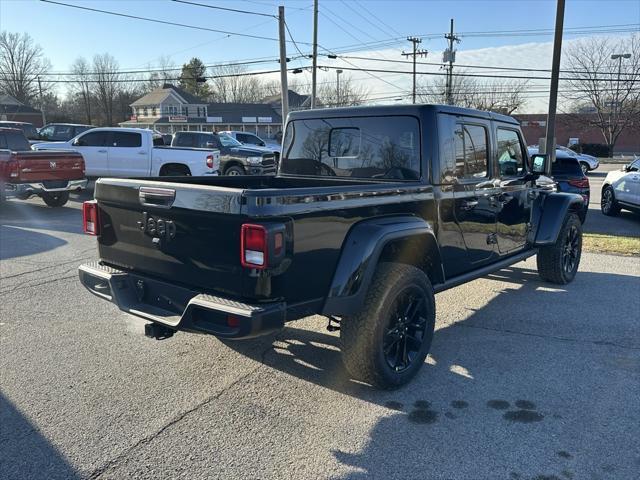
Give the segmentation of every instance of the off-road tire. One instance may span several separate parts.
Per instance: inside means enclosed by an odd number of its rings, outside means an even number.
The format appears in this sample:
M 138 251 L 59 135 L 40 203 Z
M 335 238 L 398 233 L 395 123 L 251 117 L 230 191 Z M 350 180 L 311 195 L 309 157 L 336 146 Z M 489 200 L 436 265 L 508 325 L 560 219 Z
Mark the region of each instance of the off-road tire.
M 602 192 L 601 203 L 601 210 L 604 215 L 611 216 L 616 216 L 620 213 L 621 209 L 619 205 L 615 199 L 614 189 L 609 185 L 604 188 Z
M 233 165 L 225 170 L 225 175 L 230 176 L 235 176 L 246 175 L 246 173 L 243 167 L 237 165 Z
M 64 206 L 68 202 L 69 198 L 69 191 L 64 191 L 62 192 L 43 192 L 41 195 L 42 200 L 44 201 L 47 206 L 55 208 Z
M 557 284 L 566 284 L 571 282 L 574 278 L 577 272 L 580 262 L 582 246 L 582 224 L 577 214 L 573 212 L 569 212 L 566 217 L 562 228 L 555 244 L 540 248 L 537 255 L 537 266 L 540 277 L 544 280 Z M 569 248 L 576 250 L 572 258 L 567 259 L 568 251 Z M 571 259 L 570 266 L 568 264 Z
M 409 382 L 422 366 L 431 346 L 435 324 L 435 302 L 433 288 L 426 274 L 419 269 L 409 265 L 397 263 L 380 263 L 377 268 L 366 296 L 362 310 L 357 315 L 342 317 L 340 335 L 343 364 L 353 378 L 383 389 L 392 389 L 397 388 Z M 397 299 L 409 291 L 420 292 L 424 299 L 425 326 L 421 345 L 414 358 L 406 369 L 400 372 L 395 371 L 387 362 L 383 348 L 388 326 L 394 314 L 393 310 Z

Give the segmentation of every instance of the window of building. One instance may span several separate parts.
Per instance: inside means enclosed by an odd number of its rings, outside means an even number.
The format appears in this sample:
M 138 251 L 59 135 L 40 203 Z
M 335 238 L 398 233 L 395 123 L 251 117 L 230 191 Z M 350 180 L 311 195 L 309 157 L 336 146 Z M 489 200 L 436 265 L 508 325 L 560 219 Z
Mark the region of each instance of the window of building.
M 148 109 L 149 108 L 145 107 L 143 109 L 143 115 L 144 117 L 148 117 Z
M 182 109 L 182 115 L 187 116 L 188 116 L 188 106 L 183 106 Z
M 157 116 L 157 111 L 156 107 L 152 107 L 152 115 L 153 117 Z
M 456 178 L 461 179 L 474 179 L 487 177 L 488 171 L 487 138 L 487 132 L 485 127 L 477 125 L 463 124 L 458 124 L 455 133 Z

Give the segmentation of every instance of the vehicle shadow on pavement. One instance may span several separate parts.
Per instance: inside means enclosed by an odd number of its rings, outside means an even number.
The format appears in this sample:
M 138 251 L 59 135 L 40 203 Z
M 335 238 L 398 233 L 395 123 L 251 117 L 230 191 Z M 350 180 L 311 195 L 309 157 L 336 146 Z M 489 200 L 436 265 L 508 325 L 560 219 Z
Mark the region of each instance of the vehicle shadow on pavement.
M 68 204 L 62 207 L 55 208 L 51 208 L 42 203 L 26 202 L 15 200 L 5 202 L 0 209 L 0 226 L 9 226 L 53 231 L 58 232 L 75 233 L 82 234 L 82 210 L 73 207 Z
M 59 238 L 51 235 L 21 228 L 16 228 L 12 226 L 0 225 L 0 260 L 4 260 L 46 252 L 67 244 L 65 240 Z
M 349 379 L 341 364 L 337 336 L 288 326 L 277 336 L 260 341 L 274 346 L 262 359 L 256 352 L 264 351 L 248 343 L 228 343 L 230 347 L 285 373 L 388 409 L 370 431 L 370 437 L 361 452 L 332 449 L 333 456 L 352 472 L 338 478 L 351 479 L 378 478 L 544 479 L 599 478 L 631 478 L 640 461 L 640 451 L 635 440 L 640 431 L 635 420 L 626 428 L 612 428 L 613 419 L 621 419 L 623 424 L 637 415 L 637 387 L 640 376 L 640 339 L 633 313 L 640 310 L 640 301 L 618 307 L 614 317 L 602 314 L 620 293 L 638 291 L 638 276 L 580 272 L 573 284 L 560 286 L 542 282 L 534 270 L 512 267 L 486 277 L 498 286 L 494 297 L 460 321 L 438 326 L 427 363 L 411 384 L 397 391 L 379 391 Z M 438 309 L 447 309 L 447 304 L 438 299 Z M 602 421 L 603 411 L 612 421 Z
M 82 478 L 60 452 L 38 429 L 35 425 L 25 418 L 7 398 L 0 393 L 0 479 L 45 479 L 49 480 L 58 479 L 72 480 Z

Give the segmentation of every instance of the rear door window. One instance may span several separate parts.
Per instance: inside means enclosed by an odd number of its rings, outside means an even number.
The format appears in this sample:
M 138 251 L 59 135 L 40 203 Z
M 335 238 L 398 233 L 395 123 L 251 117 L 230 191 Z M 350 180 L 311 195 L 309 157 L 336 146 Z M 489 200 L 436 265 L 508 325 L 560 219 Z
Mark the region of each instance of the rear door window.
M 487 130 L 484 126 L 468 124 L 457 124 L 455 132 L 455 155 L 456 163 L 455 176 L 459 179 L 475 179 L 486 178 L 488 175 Z
M 7 139 L 6 138 L 6 134 L 2 133 L 0 133 L 0 149 L 8 149 Z
M 419 120 L 410 116 L 389 116 L 387 117 L 351 117 L 312 119 L 300 119 L 289 122 L 285 134 L 283 156 L 280 172 L 284 174 L 312 176 L 327 176 L 405 180 L 419 180 L 421 172 L 421 149 Z
M 126 132 L 113 132 L 113 146 L 123 148 L 132 148 L 141 147 L 142 143 L 140 133 Z
M 72 126 L 61 125 L 57 125 L 54 129 L 53 136 L 50 138 L 55 141 L 66 141 L 74 137 L 74 130 Z

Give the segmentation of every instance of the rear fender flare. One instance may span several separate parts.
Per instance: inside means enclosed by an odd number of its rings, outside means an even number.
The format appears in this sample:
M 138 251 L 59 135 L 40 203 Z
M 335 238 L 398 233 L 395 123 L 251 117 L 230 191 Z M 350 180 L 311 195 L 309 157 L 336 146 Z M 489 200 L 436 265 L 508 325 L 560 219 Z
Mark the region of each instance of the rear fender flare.
M 545 246 L 555 244 L 563 225 L 568 212 L 571 211 L 578 213 L 584 204 L 583 199 L 580 195 L 567 193 L 549 193 L 536 202 L 533 214 L 534 223 L 536 222 L 534 246 Z
M 428 256 L 437 271 L 437 279 L 431 279 L 435 284 L 441 281 L 442 270 L 440 253 L 432 226 L 422 218 L 409 215 L 384 217 L 362 221 L 351 228 L 343 244 L 342 250 L 322 312 L 325 315 L 353 315 L 361 309 L 374 273 L 385 247 L 393 243 L 415 240 L 424 240 L 425 253 L 429 252 Z

